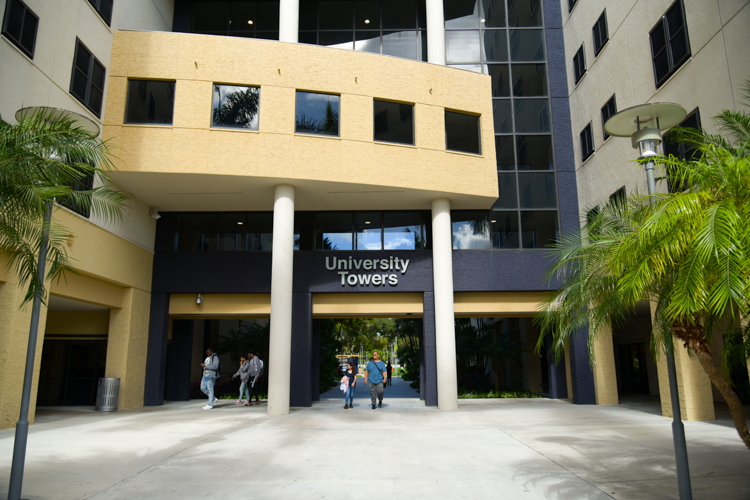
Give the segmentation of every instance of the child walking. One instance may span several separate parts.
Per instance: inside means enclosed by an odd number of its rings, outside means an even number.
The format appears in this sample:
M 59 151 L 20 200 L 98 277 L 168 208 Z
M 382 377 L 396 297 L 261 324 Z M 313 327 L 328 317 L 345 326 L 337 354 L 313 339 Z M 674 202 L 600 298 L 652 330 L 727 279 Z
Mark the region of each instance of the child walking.
M 353 408 L 353 399 L 354 391 L 357 379 L 357 370 L 355 367 L 353 362 L 349 361 L 347 364 L 347 369 L 344 375 L 347 379 L 348 385 L 347 389 L 345 392 L 345 404 L 344 409 Z
M 250 403 L 250 395 L 248 385 L 250 373 L 250 364 L 245 356 L 241 356 L 241 364 L 239 370 L 231 378 L 239 377 L 241 381 L 239 396 L 239 398 L 235 404 L 243 404 L 249 407 Z M 246 398 L 242 399 L 244 395 Z

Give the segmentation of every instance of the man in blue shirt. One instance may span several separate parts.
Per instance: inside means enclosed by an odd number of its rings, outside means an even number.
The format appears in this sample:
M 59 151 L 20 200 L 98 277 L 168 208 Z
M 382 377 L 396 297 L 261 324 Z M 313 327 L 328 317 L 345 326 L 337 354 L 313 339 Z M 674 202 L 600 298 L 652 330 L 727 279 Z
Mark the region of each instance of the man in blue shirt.
M 378 401 L 378 407 L 382 407 L 383 393 L 383 385 L 385 378 L 387 375 L 385 363 L 381 360 L 377 351 L 373 351 L 373 358 L 366 366 L 364 374 L 365 378 L 364 383 L 369 386 L 372 406 L 372 410 L 376 409 L 376 394 Z

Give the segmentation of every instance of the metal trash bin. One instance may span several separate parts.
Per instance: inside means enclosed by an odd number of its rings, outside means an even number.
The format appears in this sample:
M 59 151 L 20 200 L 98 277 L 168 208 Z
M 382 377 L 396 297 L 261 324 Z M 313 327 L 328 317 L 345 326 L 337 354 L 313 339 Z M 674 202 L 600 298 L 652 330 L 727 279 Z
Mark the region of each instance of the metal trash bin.
M 112 412 L 117 410 L 119 395 L 120 378 L 100 378 L 98 384 L 96 400 L 96 411 Z

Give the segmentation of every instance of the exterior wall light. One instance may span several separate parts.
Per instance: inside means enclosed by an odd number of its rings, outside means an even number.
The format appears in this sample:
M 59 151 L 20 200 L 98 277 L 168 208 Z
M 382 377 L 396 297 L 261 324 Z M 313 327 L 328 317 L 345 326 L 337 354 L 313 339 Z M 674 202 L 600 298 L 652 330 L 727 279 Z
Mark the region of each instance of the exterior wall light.
M 199 293 L 197 296 L 196 301 L 196 305 L 199 305 L 199 307 L 202 303 L 202 294 Z

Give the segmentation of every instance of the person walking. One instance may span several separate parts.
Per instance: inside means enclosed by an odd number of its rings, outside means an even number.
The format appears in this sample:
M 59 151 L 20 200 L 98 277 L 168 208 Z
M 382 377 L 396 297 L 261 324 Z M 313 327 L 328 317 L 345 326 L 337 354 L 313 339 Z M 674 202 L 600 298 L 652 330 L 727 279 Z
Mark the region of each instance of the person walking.
M 250 364 L 246 356 L 242 355 L 241 358 L 241 364 L 237 372 L 231 378 L 239 377 L 241 382 L 240 388 L 239 397 L 236 403 L 238 405 L 243 404 L 247 406 L 250 404 L 250 394 L 248 386 L 250 374 Z M 247 395 L 247 399 L 243 400 L 243 395 Z
M 393 368 L 391 363 L 389 359 L 386 367 L 387 375 L 387 384 L 388 386 L 392 386 L 392 376 Z
M 372 409 L 376 410 L 376 395 L 377 397 L 377 407 L 382 407 L 383 393 L 384 391 L 383 386 L 387 376 L 385 363 L 381 360 L 378 351 L 373 351 L 373 357 L 368 363 L 365 369 L 364 378 L 365 378 L 364 382 L 369 387 L 372 405 Z
M 353 408 L 353 401 L 354 391 L 357 379 L 357 370 L 353 362 L 349 361 L 347 364 L 347 368 L 344 374 L 347 380 L 347 388 L 345 392 L 345 404 L 344 409 Z
M 259 392 L 260 381 L 262 377 L 264 365 L 259 356 L 256 356 L 254 352 L 248 352 L 249 374 L 250 395 L 247 402 L 252 405 L 252 399 L 254 395 L 256 399 L 255 404 L 260 405 L 258 390 Z
M 214 396 L 214 387 L 216 379 L 219 378 L 220 362 L 217 354 L 209 347 L 206 351 L 207 357 L 201 365 L 203 369 L 203 375 L 200 388 L 202 392 L 208 396 L 208 404 L 202 408 L 205 410 L 211 410 L 219 399 Z

